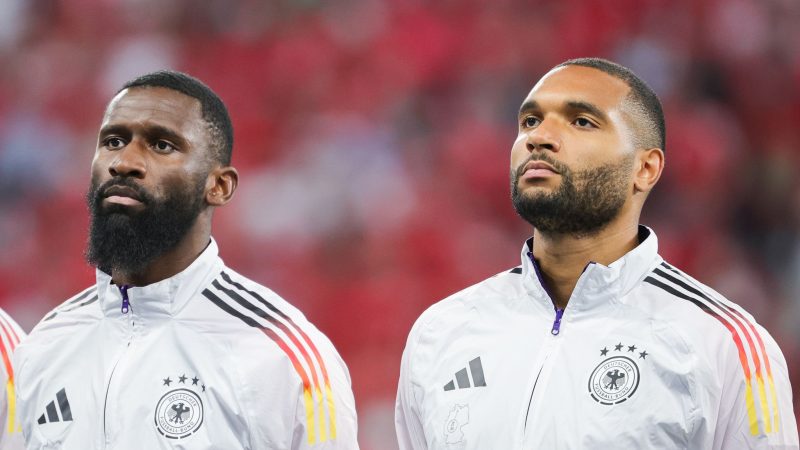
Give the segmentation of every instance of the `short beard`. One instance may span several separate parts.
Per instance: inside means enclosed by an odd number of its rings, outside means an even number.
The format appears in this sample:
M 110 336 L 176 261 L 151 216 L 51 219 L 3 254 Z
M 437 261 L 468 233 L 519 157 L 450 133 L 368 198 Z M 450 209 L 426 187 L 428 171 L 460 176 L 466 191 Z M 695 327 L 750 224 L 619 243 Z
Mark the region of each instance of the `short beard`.
M 204 196 L 205 177 L 198 177 L 186 185 L 181 185 L 177 179 L 170 179 L 165 182 L 165 191 L 170 193 L 162 199 L 157 199 L 143 189 L 130 178 L 114 177 L 98 187 L 94 178 L 86 198 L 90 210 L 91 220 L 86 258 L 90 264 L 107 273 L 119 272 L 129 274 L 142 274 L 154 260 L 176 247 L 195 223 L 200 213 L 205 209 Z M 119 205 L 102 206 L 103 192 L 111 185 L 127 186 L 134 189 L 145 207 L 142 211 L 133 212 L 127 207 Z
M 594 236 L 617 217 L 627 198 L 629 186 L 629 178 L 634 156 L 630 155 L 623 156 L 620 161 L 581 171 L 575 172 L 544 154 L 533 156 L 521 164 L 516 170 L 512 168 L 510 176 L 512 202 L 517 213 L 540 232 L 569 235 L 578 238 Z M 518 185 L 526 163 L 538 160 L 545 161 L 559 171 L 561 178 L 561 185 L 552 193 L 537 193 L 525 195 L 519 192 Z

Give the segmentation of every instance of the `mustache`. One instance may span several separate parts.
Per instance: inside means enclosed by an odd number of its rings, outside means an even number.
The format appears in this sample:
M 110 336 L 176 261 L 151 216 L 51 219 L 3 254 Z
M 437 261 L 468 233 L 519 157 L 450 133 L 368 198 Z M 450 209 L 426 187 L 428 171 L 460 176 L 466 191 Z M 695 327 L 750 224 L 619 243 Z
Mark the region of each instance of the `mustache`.
M 108 180 L 101 185 L 93 189 L 92 196 L 96 205 L 105 197 L 105 192 L 112 187 L 125 187 L 133 190 L 140 201 L 145 204 L 151 203 L 155 198 L 150 193 L 135 182 L 130 178 L 117 176 Z
M 530 162 L 539 161 L 546 162 L 555 168 L 561 175 L 569 175 L 571 171 L 568 166 L 552 158 L 546 154 L 543 153 L 539 154 L 533 154 L 519 165 L 514 171 L 516 179 L 518 179 L 523 175 L 525 166 Z

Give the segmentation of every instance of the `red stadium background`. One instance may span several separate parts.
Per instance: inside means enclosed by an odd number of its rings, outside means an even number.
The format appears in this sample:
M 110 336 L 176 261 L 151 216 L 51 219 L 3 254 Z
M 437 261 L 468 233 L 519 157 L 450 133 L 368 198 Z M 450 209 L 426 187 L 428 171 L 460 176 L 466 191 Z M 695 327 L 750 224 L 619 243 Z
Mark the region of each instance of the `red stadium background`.
M 83 199 L 102 111 L 109 98 L 126 79 L 161 67 L 186 71 L 206 81 L 227 103 L 235 125 L 234 163 L 242 176 L 235 201 L 216 213 L 214 235 L 228 264 L 292 301 L 331 338 L 350 367 L 360 418 L 360 441 L 363 449 L 394 449 L 393 406 L 400 356 L 413 321 L 430 303 L 518 263 L 518 250 L 531 231 L 513 212 L 508 195 L 508 155 L 516 133 L 515 111 L 536 80 L 554 64 L 577 56 L 604 56 L 631 67 L 655 89 L 665 105 L 668 133 L 666 173 L 645 208 L 643 222 L 657 229 L 664 257 L 747 308 L 776 338 L 785 353 L 796 390 L 800 388 L 800 70 L 800 3 L 792 0 L 462 1 L 326 1 L 4 0 L 0 7 L 0 305 L 29 330 L 46 312 L 93 281 L 93 272 L 82 259 L 88 220 Z

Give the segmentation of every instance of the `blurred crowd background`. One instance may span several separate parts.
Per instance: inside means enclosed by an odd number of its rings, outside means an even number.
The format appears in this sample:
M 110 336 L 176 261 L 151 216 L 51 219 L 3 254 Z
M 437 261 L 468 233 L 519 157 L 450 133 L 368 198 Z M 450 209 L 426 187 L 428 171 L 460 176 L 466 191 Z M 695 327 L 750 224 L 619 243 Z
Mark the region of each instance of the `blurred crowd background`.
M 104 105 L 125 80 L 158 68 L 186 70 L 209 84 L 226 101 L 235 125 L 234 164 L 242 175 L 235 200 L 216 214 L 214 234 L 226 263 L 292 301 L 332 339 L 350 368 L 360 415 L 361 446 L 365 449 L 394 449 L 393 407 L 400 357 L 412 321 L 428 306 L 450 293 L 518 264 L 519 248 L 532 231 L 513 211 L 509 197 L 508 164 L 519 105 L 537 79 L 552 66 L 574 56 L 604 56 L 632 68 L 657 91 L 665 107 L 668 128 L 666 173 L 646 205 L 643 222 L 656 229 L 664 257 L 747 308 L 776 338 L 787 357 L 795 391 L 800 390 L 800 2 L 793 0 L 458 1 L 184 0 L 2 0 L 0 9 L 0 304 L 28 331 L 48 310 L 93 282 L 94 272 L 82 259 L 88 222 L 84 196 Z

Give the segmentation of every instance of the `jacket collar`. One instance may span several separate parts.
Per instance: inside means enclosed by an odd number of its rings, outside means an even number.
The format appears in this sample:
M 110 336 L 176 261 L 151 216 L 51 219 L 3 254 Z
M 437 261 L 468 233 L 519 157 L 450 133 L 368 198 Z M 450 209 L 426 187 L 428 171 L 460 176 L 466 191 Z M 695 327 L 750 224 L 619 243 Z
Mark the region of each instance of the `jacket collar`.
M 647 275 L 658 262 L 658 243 L 655 231 L 645 226 L 639 225 L 639 245 L 621 258 L 606 266 L 599 263 L 590 262 L 580 277 L 567 307 L 571 314 L 611 304 L 617 303 Z M 555 308 L 550 296 L 545 287 L 532 253 L 533 245 L 533 237 L 524 243 L 521 253 L 523 284 L 526 291 L 539 303 L 550 311 Z
M 152 284 L 140 287 L 130 287 L 127 291 L 130 306 L 127 314 L 134 317 L 151 321 L 161 318 L 168 318 L 179 312 L 192 297 L 206 284 L 205 280 L 221 271 L 223 267 L 222 261 L 218 256 L 218 247 L 213 237 L 203 252 L 183 271 L 171 277 Z M 111 318 L 124 318 L 122 311 L 122 294 L 120 288 L 112 283 L 111 275 L 96 269 L 97 290 L 102 310 L 104 315 Z

